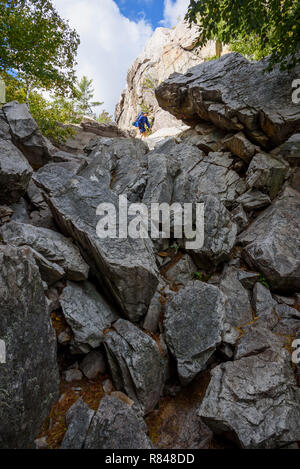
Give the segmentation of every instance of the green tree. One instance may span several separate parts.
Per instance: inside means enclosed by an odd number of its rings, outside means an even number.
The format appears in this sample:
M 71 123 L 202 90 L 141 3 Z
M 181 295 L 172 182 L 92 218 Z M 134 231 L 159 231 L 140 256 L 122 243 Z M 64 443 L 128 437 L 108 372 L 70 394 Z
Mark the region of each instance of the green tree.
M 69 137 L 74 136 L 74 130 L 70 127 L 62 124 L 80 123 L 80 119 L 74 111 L 74 106 L 73 101 L 68 100 L 63 97 L 59 96 L 54 97 L 50 100 L 46 100 L 42 95 L 35 91 L 33 91 L 29 97 L 29 102 L 31 114 L 37 122 L 42 133 L 54 143 L 64 142 Z
M 230 42 L 230 47 L 232 51 L 238 52 L 246 57 L 251 60 L 260 60 L 268 55 L 272 52 L 270 47 L 267 44 L 263 49 L 261 46 L 259 37 L 253 34 L 248 36 L 240 36 Z
M 72 136 L 74 132 L 71 127 L 64 126 L 61 124 L 80 123 L 81 117 L 76 112 L 74 100 L 65 98 L 61 96 L 54 96 L 50 99 L 46 99 L 38 91 L 31 91 L 27 97 L 27 88 L 23 81 L 7 74 L 4 76 L 6 87 L 6 101 L 9 102 L 15 100 L 22 104 L 28 101 L 31 114 L 36 121 L 43 135 L 50 139 L 55 143 L 61 142 L 65 141 L 68 137 Z
M 72 89 L 75 78 L 74 66 L 78 46 L 80 41 L 76 31 L 70 28 L 68 23 L 61 18 L 53 6 L 50 0 L 0 0 L 0 72 L 14 70 L 23 78 L 26 84 L 27 101 L 31 90 L 35 86 L 58 91 L 63 94 Z
M 27 95 L 27 89 L 26 85 L 22 79 L 0 71 L 0 79 L 3 78 L 6 86 L 6 101 L 9 102 L 15 100 L 21 103 L 28 102 L 28 106 L 32 115 L 38 124 L 41 131 L 47 138 L 51 139 L 54 143 L 63 142 L 69 137 L 73 135 L 74 131 L 71 127 L 65 126 L 61 124 L 76 124 L 80 123 L 82 119 L 82 115 L 86 114 L 86 109 L 82 109 L 81 103 L 78 103 L 77 97 L 71 98 L 66 98 L 60 95 L 51 95 L 50 99 L 46 99 L 41 92 L 34 90 Z M 103 123 L 109 123 L 113 121 L 113 118 L 107 111 L 103 110 L 97 118 L 98 122 Z M 91 84 L 92 80 L 87 80 Z
M 191 22 L 198 23 L 200 35 L 199 45 L 205 45 L 208 40 L 216 39 L 226 44 L 247 42 L 252 41 L 252 51 L 256 52 L 258 57 L 271 53 L 269 70 L 273 68 L 275 64 L 280 63 L 281 69 L 292 69 L 300 60 L 299 48 L 300 42 L 300 0 L 191 0 L 186 17 Z
M 158 87 L 159 83 L 158 80 L 149 75 L 143 80 L 142 86 L 143 92 L 148 93 L 149 93 L 154 96 L 155 94 L 155 88 Z
M 92 87 L 93 80 L 91 79 L 89 80 L 86 76 L 82 76 L 84 77 L 77 83 L 75 90 L 75 96 L 77 103 L 77 113 L 84 115 L 89 115 L 96 118 L 93 108 L 99 106 L 103 104 L 102 102 L 93 102 L 92 100 L 94 96 L 94 90 Z
M 99 115 L 97 118 L 97 122 L 107 124 L 113 122 L 113 117 L 107 111 L 103 110 Z

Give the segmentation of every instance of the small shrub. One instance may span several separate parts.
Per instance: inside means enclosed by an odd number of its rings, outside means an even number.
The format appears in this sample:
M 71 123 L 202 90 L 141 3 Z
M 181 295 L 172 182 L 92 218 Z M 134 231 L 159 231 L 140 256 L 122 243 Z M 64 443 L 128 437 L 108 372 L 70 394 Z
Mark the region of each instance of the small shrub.
M 270 286 L 266 278 L 261 274 L 259 274 L 259 282 L 267 288 L 270 289 Z
M 202 273 L 198 271 L 199 272 L 195 272 L 194 274 L 194 278 L 197 280 L 201 280 L 200 281 L 203 279 L 203 275 Z

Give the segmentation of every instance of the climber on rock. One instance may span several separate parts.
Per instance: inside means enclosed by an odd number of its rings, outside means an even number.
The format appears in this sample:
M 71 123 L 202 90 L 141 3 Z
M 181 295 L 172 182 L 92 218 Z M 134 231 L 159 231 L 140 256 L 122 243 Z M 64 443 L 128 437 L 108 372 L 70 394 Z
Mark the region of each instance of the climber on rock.
M 138 126 L 141 137 L 141 138 L 145 138 L 146 136 L 146 130 L 145 126 L 147 125 L 148 129 L 152 128 L 151 127 L 148 118 L 148 113 L 146 112 L 144 112 L 139 118 L 137 122 L 137 126 Z

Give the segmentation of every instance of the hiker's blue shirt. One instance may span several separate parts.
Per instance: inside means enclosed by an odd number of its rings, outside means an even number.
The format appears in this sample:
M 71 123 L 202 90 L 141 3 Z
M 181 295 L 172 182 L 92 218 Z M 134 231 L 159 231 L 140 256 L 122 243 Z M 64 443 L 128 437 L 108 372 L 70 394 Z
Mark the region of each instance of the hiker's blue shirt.
M 145 131 L 146 129 L 145 130 L 145 126 L 146 124 L 149 129 L 150 129 L 150 125 L 147 117 L 145 116 L 141 116 L 138 121 L 138 125 L 139 129 Z

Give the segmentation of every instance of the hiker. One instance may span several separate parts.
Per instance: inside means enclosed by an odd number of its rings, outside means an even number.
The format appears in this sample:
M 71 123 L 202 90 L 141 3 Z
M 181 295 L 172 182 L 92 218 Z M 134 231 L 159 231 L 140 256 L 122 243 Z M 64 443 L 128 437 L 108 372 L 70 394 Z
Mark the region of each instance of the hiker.
M 147 125 L 148 129 L 151 127 L 148 118 L 148 113 L 146 112 L 144 112 L 139 118 L 137 121 L 137 126 L 138 126 L 141 137 L 141 138 L 145 138 L 146 136 L 146 130 L 145 126 Z

